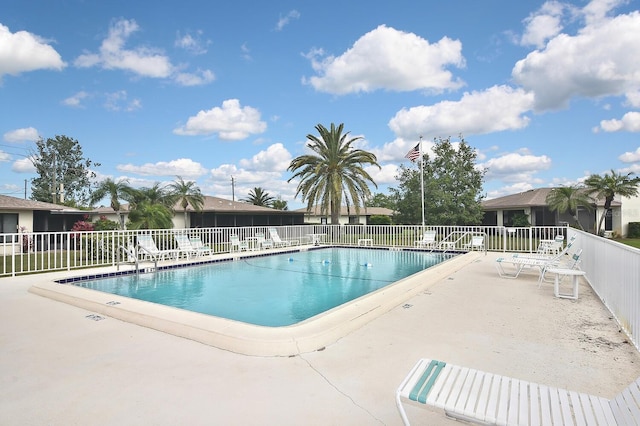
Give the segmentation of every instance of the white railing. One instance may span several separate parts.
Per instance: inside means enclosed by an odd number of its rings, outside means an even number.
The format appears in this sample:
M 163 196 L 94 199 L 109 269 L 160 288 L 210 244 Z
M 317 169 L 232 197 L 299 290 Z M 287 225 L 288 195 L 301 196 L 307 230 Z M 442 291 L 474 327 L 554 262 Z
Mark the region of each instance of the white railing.
M 640 249 L 635 248 L 584 232 L 577 231 L 579 236 L 579 247 L 583 249 L 581 267 L 586 273 L 586 277 L 595 292 L 615 318 L 620 326 L 630 338 L 636 349 L 640 350 L 640 341 L 637 336 L 640 329 Z
M 485 235 L 485 250 L 496 251 L 535 251 L 540 239 L 551 238 L 558 234 L 566 235 L 567 227 L 541 227 L 513 228 L 482 226 L 427 226 L 379 225 L 300 225 L 273 227 L 269 226 L 147 230 L 133 231 L 55 232 L 0 234 L 0 277 L 31 273 L 115 265 L 127 260 L 127 248 L 135 246 L 138 234 L 151 234 L 159 249 L 172 249 L 176 247 L 174 233 L 185 232 L 192 236 L 197 236 L 216 253 L 230 252 L 230 235 L 235 234 L 241 240 L 255 237 L 258 232 L 269 237 L 269 228 L 275 228 L 282 240 L 297 240 L 303 244 L 311 244 L 313 235 L 324 244 L 357 245 L 360 240 L 369 240 L 373 246 L 394 247 L 414 247 L 426 229 L 436 230 L 436 242 L 449 241 L 455 243 L 446 245 L 448 250 L 463 250 L 468 247 L 473 235 Z

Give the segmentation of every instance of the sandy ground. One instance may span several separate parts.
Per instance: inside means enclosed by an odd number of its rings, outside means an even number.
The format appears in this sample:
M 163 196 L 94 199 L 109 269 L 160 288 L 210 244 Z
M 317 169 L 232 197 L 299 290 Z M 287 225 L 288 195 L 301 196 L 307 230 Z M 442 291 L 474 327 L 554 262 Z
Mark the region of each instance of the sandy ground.
M 494 267 L 496 255 L 491 253 L 434 285 L 430 288 L 323 350 L 290 357 L 256 357 L 240 355 L 107 317 L 97 322 L 87 317 L 91 312 L 28 293 L 28 289 L 36 276 L 0 279 L 0 394 L 0 425 L 213 425 L 398 425 L 402 422 L 395 406 L 395 390 L 418 358 L 426 357 L 544 384 L 573 389 L 610 398 L 640 375 L 640 355 L 585 283 L 581 284 L 579 301 L 554 298 L 552 284 L 537 285 L 537 275 L 529 274 L 515 280 L 499 279 Z M 409 406 L 408 415 L 415 425 L 442 425 L 459 424 L 439 413 Z

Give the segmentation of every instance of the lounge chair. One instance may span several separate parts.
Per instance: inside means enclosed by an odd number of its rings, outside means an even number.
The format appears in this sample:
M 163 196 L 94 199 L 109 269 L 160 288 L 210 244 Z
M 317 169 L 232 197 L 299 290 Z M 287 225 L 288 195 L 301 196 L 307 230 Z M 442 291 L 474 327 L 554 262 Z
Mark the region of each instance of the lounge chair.
M 463 245 L 463 247 L 467 250 L 476 250 L 483 251 L 485 250 L 484 237 L 483 235 L 474 235 L 469 243 Z
M 198 237 L 190 237 L 189 240 L 193 249 L 196 251 L 196 256 L 200 256 L 207 255 L 211 256 L 213 253 L 212 249 L 207 245 L 205 245 L 202 241 L 201 237 L 197 236 Z
M 249 249 L 248 242 L 246 241 L 240 241 L 238 236 L 236 235 L 230 235 L 230 248 L 231 252 L 237 251 L 240 252 L 244 250 L 244 251 L 248 251 Z
M 256 233 L 256 244 L 259 249 L 268 249 L 273 248 L 273 243 L 270 239 L 266 239 L 263 233 Z
M 405 425 L 409 425 L 409 421 L 403 406 L 403 402 L 444 411 L 447 416 L 463 421 L 486 425 L 568 425 L 631 425 L 640 424 L 640 377 L 611 400 L 596 396 L 539 384 L 428 359 L 420 359 L 402 382 L 396 393 L 396 404 Z
M 174 236 L 176 243 L 178 247 L 178 254 L 184 254 L 189 260 L 193 256 L 197 256 L 197 251 L 193 248 L 189 238 L 186 234 L 179 233 L 175 233 Z
M 296 240 L 282 240 L 278 234 L 277 230 L 274 228 L 269 228 L 270 237 L 274 247 L 288 247 L 294 245 L 298 245 L 300 241 Z
M 163 250 L 158 249 L 154 240 L 151 235 L 138 235 L 137 238 L 138 254 L 138 258 L 149 258 L 155 261 L 161 261 L 168 257 L 176 259 L 180 251 L 171 249 Z
M 577 252 L 572 254 L 568 260 L 563 252 L 556 256 L 549 258 L 540 258 L 521 256 L 516 256 L 496 259 L 496 267 L 501 278 L 517 278 L 525 268 L 537 268 L 539 271 L 539 286 L 545 278 L 545 275 L 548 268 L 557 268 L 572 269 L 577 268 L 581 260 L 581 256 L 582 250 L 578 250 Z M 506 271 L 503 265 L 511 265 L 511 271 Z
M 541 240 L 538 248 L 537 253 L 544 254 L 557 254 L 562 251 L 563 247 L 564 239 L 564 235 L 558 235 L 552 240 Z
M 434 230 L 428 230 L 424 232 L 423 237 L 421 240 L 416 240 L 415 242 L 415 246 L 421 248 L 435 248 L 436 246 L 436 231 Z

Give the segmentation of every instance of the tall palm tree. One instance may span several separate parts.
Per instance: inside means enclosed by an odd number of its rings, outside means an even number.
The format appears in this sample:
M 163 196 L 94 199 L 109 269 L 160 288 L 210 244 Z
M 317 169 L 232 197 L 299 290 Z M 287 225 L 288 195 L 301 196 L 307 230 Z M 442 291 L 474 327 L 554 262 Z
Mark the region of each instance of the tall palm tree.
M 595 194 L 597 198 L 605 198 L 604 211 L 599 221 L 596 232 L 600 234 L 602 224 L 607 213 L 615 196 L 620 195 L 626 197 L 633 197 L 638 195 L 638 186 L 640 186 L 640 177 L 633 177 L 634 173 L 629 173 L 625 175 L 617 173 L 612 168 L 610 176 L 607 172 L 603 177 L 594 173 L 584 181 L 588 194 Z
M 123 179 L 116 181 L 110 178 L 108 178 L 98 184 L 98 185 L 92 193 L 90 200 L 90 204 L 93 205 L 100 200 L 108 196 L 110 200 L 110 207 L 115 211 L 118 221 L 119 228 L 123 229 L 123 223 L 121 215 L 121 205 L 120 201 L 121 199 L 125 200 L 128 194 L 131 190 L 127 180 Z
M 187 227 L 188 221 L 187 208 L 190 204 L 195 211 L 201 211 L 204 204 L 204 197 L 194 181 L 189 181 L 185 182 L 182 177 L 177 176 L 177 180 L 167 186 L 168 191 L 174 199 L 174 204 L 179 203 L 183 210 L 185 227 Z
M 242 200 L 257 206 L 271 207 L 274 201 L 274 197 L 272 196 L 261 187 L 254 187 L 254 189 L 250 190 L 247 198 Z
M 590 210 L 592 209 L 591 205 L 592 201 L 591 197 L 586 193 L 584 189 L 577 186 L 569 185 L 571 186 L 566 186 L 554 188 L 547 194 L 546 201 L 550 211 L 556 211 L 561 214 L 567 212 L 571 215 L 580 229 L 584 231 L 584 229 L 578 218 L 578 207 L 585 207 Z
M 296 194 L 301 194 L 303 198 L 307 200 L 307 209 L 311 210 L 316 203 L 320 204 L 322 214 L 331 213 L 331 224 L 338 224 L 342 199 L 348 205 L 352 204 L 359 215 L 359 208 L 371 195 L 368 182 L 377 187 L 371 176 L 364 170 L 363 165 L 373 165 L 381 168 L 374 154 L 360 149 L 355 149 L 352 145 L 362 137 L 348 139 L 350 132 L 343 133 L 344 123 L 336 127 L 332 122 L 330 130 L 319 124 L 315 128 L 321 137 L 310 134 L 306 136 L 309 141 L 308 146 L 314 154 L 303 155 L 293 159 L 287 169 L 295 174 L 287 181 L 300 178 Z

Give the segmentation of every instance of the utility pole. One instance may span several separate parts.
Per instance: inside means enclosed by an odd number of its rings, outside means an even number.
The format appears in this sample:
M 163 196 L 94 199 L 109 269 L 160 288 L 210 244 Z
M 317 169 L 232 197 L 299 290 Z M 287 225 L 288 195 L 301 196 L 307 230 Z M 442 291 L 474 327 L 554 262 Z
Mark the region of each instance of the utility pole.
M 235 184 L 233 176 L 231 176 L 232 193 L 232 201 L 235 201 Z
M 56 174 L 57 176 L 56 169 L 56 154 L 54 150 L 53 155 L 53 169 L 52 174 L 53 172 L 52 183 L 52 190 L 53 204 L 56 204 L 57 186 L 57 179 Z

